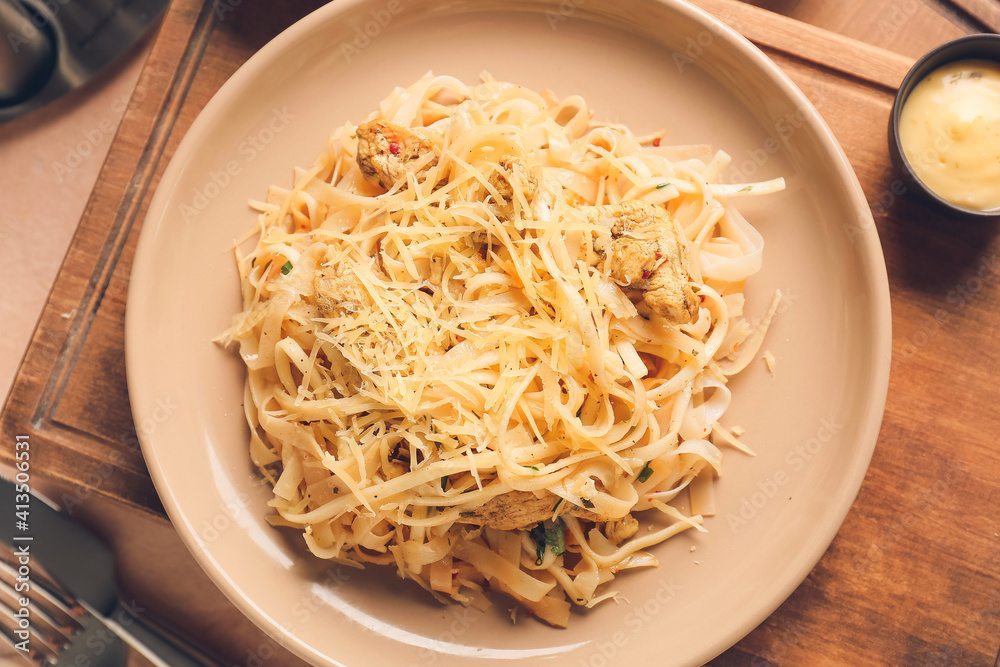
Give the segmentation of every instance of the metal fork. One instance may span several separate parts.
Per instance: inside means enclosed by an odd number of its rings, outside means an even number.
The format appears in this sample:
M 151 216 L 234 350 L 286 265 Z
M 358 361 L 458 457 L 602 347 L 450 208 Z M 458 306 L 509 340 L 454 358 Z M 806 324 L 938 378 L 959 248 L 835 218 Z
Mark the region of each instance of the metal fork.
M 106 667 L 120 667 L 125 664 L 127 645 L 157 667 L 215 667 L 219 664 L 160 629 L 154 629 L 148 620 L 120 601 L 114 582 L 112 554 L 98 540 L 38 495 L 31 495 L 28 503 L 30 523 L 19 531 L 0 531 L 0 639 L 6 638 L 28 662 L 38 665 Z M 25 507 L 24 498 L 11 482 L 0 478 L 0 509 L 14 514 L 15 507 Z

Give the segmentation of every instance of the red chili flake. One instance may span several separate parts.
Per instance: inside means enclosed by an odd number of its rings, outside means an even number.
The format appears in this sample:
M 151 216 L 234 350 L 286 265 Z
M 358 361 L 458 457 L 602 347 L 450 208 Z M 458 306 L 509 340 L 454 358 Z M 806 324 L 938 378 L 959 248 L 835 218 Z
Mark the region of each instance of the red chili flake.
M 653 146 L 658 148 L 661 144 L 661 139 L 660 137 L 656 137 L 653 141 Z
M 661 252 L 657 250 L 654 254 L 655 259 L 657 260 L 661 259 L 662 255 L 662 253 Z
M 642 274 L 642 279 L 644 280 L 648 280 L 651 275 L 652 272 L 648 270 L 644 270 Z
M 399 155 L 401 151 L 400 145 L 396 142 L 389 142 L 389 150 L 391 154 L 395 155 Z

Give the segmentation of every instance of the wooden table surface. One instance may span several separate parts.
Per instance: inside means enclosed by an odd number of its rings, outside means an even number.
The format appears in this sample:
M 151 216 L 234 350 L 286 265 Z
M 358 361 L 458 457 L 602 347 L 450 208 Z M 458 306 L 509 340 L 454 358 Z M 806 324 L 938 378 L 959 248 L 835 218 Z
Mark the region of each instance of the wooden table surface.
M 995 0 L 842 0 L 694 0 L 761 46 L 814 101 L 852 161 L 872 208 L 887 264 L 893 307 L 893 365 L 885 416 L 871 467 L 855 503 L 836 539 L 809 577 L 771 617 L 712 665 L 995 665 L 1000 641 L 1000 414 L 1000 347 L 992 342 L 1000 320 L 1000 242 L 995 224 L 963 225 L 932 212 L 905 192 L 889 164 L 885 130 L 894 91 L 912 61 L 934 46 L 962 34 L 1000 29 L 1000 4 Z M 31 438 L 34 473 L 41 486 L 117 551 L 122 589 L 147 613 L 195 640 L 225 664 L 301 665 L 248 622 L 207 580 L 166 519 L 139 452 L 125 383 L 123 327 L 130 264 L 146 206 L 173 151 L 204 104 L 241 63 L 286 26 L 321 3 L 284 0 L 175 0 L 166 16 L 0 418 L 0 461 L 10 462 L 16 435 Z

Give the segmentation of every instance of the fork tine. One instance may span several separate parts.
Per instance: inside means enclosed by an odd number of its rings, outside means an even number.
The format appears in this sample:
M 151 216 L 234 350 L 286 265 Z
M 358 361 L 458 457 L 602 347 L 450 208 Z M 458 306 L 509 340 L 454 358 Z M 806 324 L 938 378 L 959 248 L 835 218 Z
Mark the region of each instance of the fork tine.
M 81 629 L 73 634 L 69 641 L 59 646 L 52 646 L 31 627 L 28 628 L 29 640 L 22 639 L 24 630 L 16 630 L 9 627 L 8 614 L 4 613 L 4 605 L 0 605 L 0 624 L 3 628 L 0 632 L 0 636 L 9 640 L 16 646 L 26 640 L 28 651 L 21 653 L 28 661 L 33 663 L 38 667 L 46 666 L 67 667 L 120 667 L 126 663 L 125 646 L 121 640 L 101 619 L 85 609 L 85 615 L 81 620 Z M 167 667 L 165 662 L 153 663 Z
M 43 653 L 33 650 L 26 652 L 17 651 L 26 665 L 29 664 L 38 667 L 51 663 L 53 659 L 46 657 Z M 0 641 L 14 647 L 20 640 L 11 634 L 12 631 L 4 625 L 0 623 Z
M 55 624 L 32 599 L 28 598 L 27 612 L 29 615 L 25 618 L 30 619 L 29 627 L 32 629 L 50 645 L 58 647 L 68 643 L 68 637 L 72 631 L 71 627 L 62 628 Z M 15 611 L 23 608 L 19 601 L 19 595 L 12 589 L 0 584 L 0 603 L 4 608 L 4 616 L 8 613 L 13 624 L 17 624 L 20 619 L 15 616 Z
M 26 642 L 28 650 L 21 655 L 40 667 L 44 665 L 69 666 L 87 665 L 98 667 L 118 666 L 124 664 L 125 648 L 119 636 L 87 606 L 77 605 L 83 617 L 77 619 L 66 609 L 62 614 L 71 621 L 73 627 L 66 632 L 54 625 L 37 603 L 49 593 L 32 581 L 32 593 L 28 601 L 30 622 L 26 628 L 19 624 L 20 619 L 15 614 L 14 609 L 21 609 L 20 600 L 16 600 L 13 607 L 9 606 L 11 590 L 4 584 L 0 582 L 0 635 L 20 650 L 19 644 Z M 50 595 L 48 602 L 55 605 L 61 605 L 60 601 Z
M 65 635 L 80 629 L 81 625 L 75 616 L 79 616 L 80 607 L 67 606 L 61 595 L 51 593 L 34 580 L 27 582 L 27 586 L 22 590 L 18 591 L 17 573 L 6 563 L 0 563 L 0 601 L 7 602 L 8 606 L 15 608 L 20 597 L 26 597 L 48 617 L 43 621 L 50 621 L 53 626 Z
M 46 663 L 54 663 L 57 657 L 60 647 L 50 645 L 46 640 L 35 632 L 34 628 L 29 626 L 27 644 L 29 650 L 21 654 L 27 659 L 39 665 Z M 15 647 L 25 641 L 22 637 L 18 637 L 15 633 L 19 631 L 23 632 L 18 625 L 17 620 L 14 616 L 14 611 L 8 608 L 6 604 L 0 604 L 0 626 L 3 636 Z
M 26 605 L 20 604 L 26 600 L 30 622 L 27 629 L 27 644 L 32 651 L 31 659 L 55 662 L 60 652 L 71 644 L 71 636 L 83 629 L 78 617 L 84 614 L 82 607 L 45 573 L 36 563 L 32 563 L 30 580 L 23 577 L 19 579 L 16 556 L 7 545 L 0 543 L 0 622 L 5 630 L 4 634 L 16 645 L 24 641 L 24 629 L 20 624 L 21 619 L 15 614 Z
M 39 590 L 33 582 L 28 590 L 19 592 L 8 586 L 6 581 L 0 581 L 0 620 L 9 637 L 13 637 L 15 645 L 26 641 L 29 647 L 47 658 L 52 659 L 71 642 L 71 636 L 82 628 L 81 624 L 66 611 L 59 609 L 58 604 L 53 598 L 46 599 L 44 591 Z M 67 620 L 68 624 L 61 624 L 53 616 Z M 26 628 L 22 624 L 25 619 L 29 621 Z M 6 564 L 1 564 L 0 569 L 6 569 Z M 26 606 L 27 616 L 23 616 Z
M 73 597 L 62 585 L 50 575 L 46 569 L 33 559 L 31 563 L 31 581 L 38 584 L 49 592 L 50 596 L 55 598 L 76 617 L 81 617 L 85 614 L 82 608 Z M 0 540 L 0 561 L 8 566 L 15 574 L 18 568 L 17 555 L 10 546 Z

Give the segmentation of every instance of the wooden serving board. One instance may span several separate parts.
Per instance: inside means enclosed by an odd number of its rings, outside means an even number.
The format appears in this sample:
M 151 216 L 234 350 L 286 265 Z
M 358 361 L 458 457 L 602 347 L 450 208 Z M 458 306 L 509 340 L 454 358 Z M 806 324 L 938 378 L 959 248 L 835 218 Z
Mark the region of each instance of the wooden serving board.
M 935 215 L 909 196 L 890 169 L 885 130 L 895 89 L 914 60 L 755 6 L 764 4 L 809 21 L 821 3 L 754 2 L 695 0 L 762 47 L 816 104 L 845 149 L 870 200 L 885 254 L 893 299 L 894 359 L 889 399 L 878 447 L 864 486 L 838 537 L 803 585 L 759 628 L 713 664 L 724 665 L 994 664 L 1000 639 L 1000 449 L 995 434 L 1000 433 L 1000 349 L 992 340 L 1000 319 L 1000 244 L 994 224 L 964 225 Z M 138 448 L 137 430 L 155 430 L 157 419 L 133 425 L 125 377 L 123 327 L 130 266 L 146 208 L 166 164 L 200 109 L 238 67 L 279 31 L 322 3 L 285 0 L 175 0 L 169 9 L 35 333 L 0 420 L 5 444 L 27 434 L 32 442 L 33 471 L 76 490 L 60 500 L 71 505 L 94 493 L 159 517 L 164 514 Z M 900 45 L 916 45 L 908 31 L 932 25 L 941 18 L 919 0 L 901 3 L 920 6 L 908 15 L 892 3 L 834 3 L 839 11 L 870 12 L 894 28 Z M 939 34 L 921 36 L 930 45 L 967 31 L 1000 24 L 996 2 L 964 0 Z M 173 406 L 166 400 L 152 414 L 169 418 Z M 11 462 L 13 446 L 0 449 L 0 460 Z

